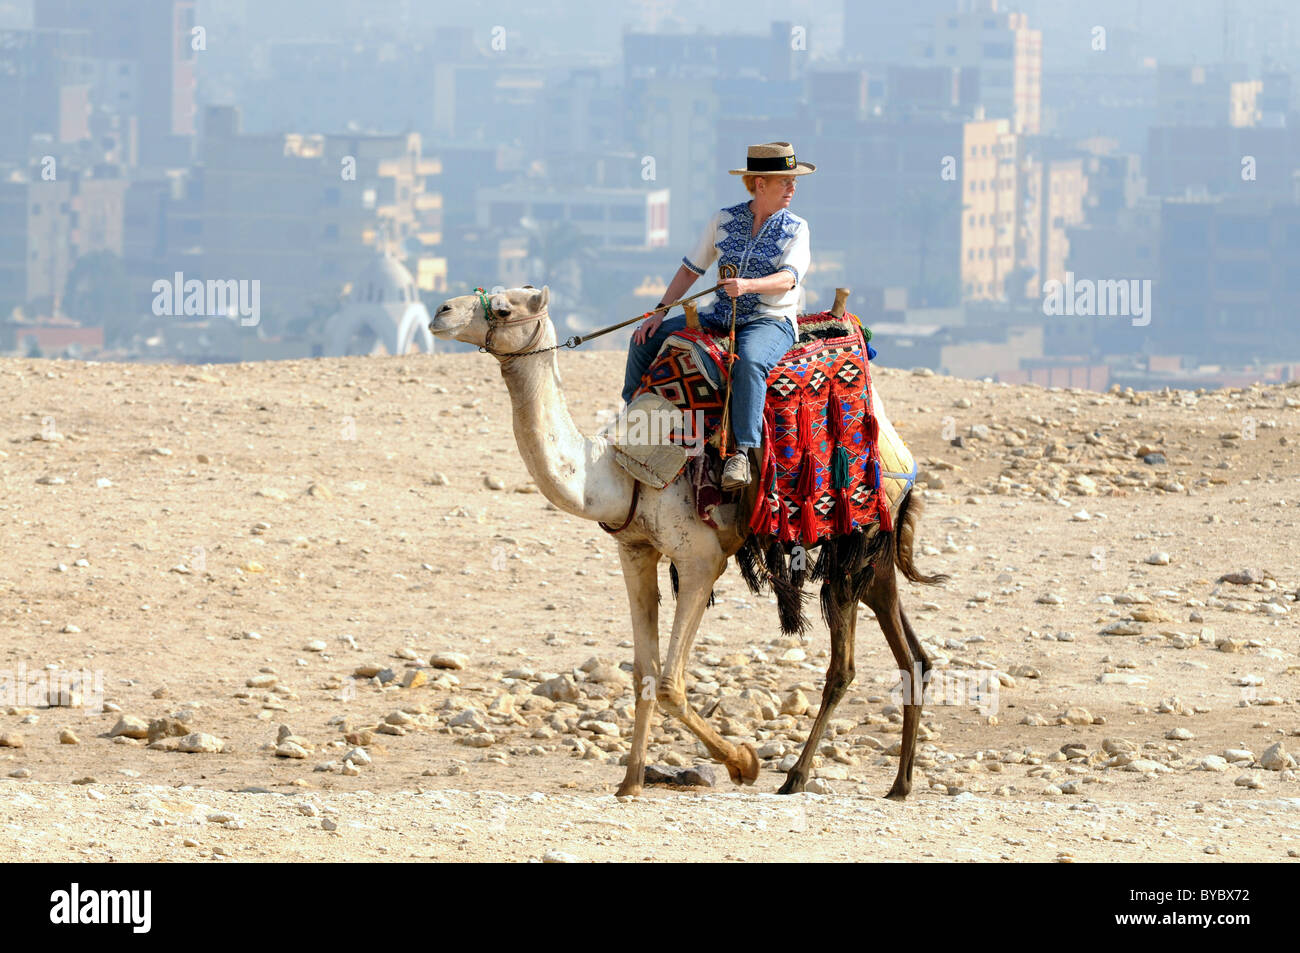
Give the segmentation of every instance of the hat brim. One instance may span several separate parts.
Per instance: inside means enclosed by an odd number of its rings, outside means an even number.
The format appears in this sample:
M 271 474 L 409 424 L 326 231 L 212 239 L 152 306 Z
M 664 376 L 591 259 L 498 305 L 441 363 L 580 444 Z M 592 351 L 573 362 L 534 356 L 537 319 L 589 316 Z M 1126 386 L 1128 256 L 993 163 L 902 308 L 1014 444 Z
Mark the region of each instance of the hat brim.
M 755 172 L 747 169 L 735 169 L 729 170 L 729 175 L 781 176 L 790 175 L 795 176 L 808 174 L 814 172 L 816 168 L 815 164 L 810 163 L 798 162 L 795 168 L 791 169 Z

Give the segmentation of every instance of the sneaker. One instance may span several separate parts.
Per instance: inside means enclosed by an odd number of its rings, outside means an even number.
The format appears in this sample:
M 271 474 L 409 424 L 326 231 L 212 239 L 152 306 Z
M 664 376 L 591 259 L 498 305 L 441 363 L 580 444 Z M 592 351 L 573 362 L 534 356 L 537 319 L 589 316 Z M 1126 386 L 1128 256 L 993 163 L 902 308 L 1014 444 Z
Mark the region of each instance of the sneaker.
M 748 452 L 743 450 L 731 456 L 725 463 L 722 474 L 721 486 L 724 491 L 731 491 L 743 488 L 751 482 L 752 478 Z

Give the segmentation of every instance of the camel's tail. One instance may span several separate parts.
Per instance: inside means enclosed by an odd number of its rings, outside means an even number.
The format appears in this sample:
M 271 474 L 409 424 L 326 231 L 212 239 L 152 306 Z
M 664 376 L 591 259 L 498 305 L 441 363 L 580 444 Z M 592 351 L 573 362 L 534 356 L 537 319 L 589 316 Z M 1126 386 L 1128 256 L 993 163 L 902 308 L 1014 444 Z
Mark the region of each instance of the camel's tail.
M 949 575 L 942 573 L 931 575 L 922 574 L 916 567 L 913 549 L 916 530 L 923 507 L 921 500 L 909 492 L 902 499 L 895 522 L 893 537 L 893 555 L 896 566 L 906 579 L 913 582 L 931 585 L 939 585 L 949 580 Z

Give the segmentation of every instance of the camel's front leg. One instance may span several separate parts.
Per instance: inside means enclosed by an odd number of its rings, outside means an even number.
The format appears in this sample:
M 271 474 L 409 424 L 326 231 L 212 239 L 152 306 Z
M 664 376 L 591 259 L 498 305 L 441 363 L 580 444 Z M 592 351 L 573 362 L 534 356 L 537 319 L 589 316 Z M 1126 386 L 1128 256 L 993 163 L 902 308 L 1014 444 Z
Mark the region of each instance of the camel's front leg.
M 655 711 L 655 688 L 659 679 L 658 622 L 658 591 L 657 568 L 661 554 L 648 544 L 620 545 L 619 550 L 630 606 L 634 640 L 633 688 L 635 693 L 635 720 L 625 778 L 617 790 L 617 796 L 639 795 L 642 791 L 650 723 Z
M 760 765 L 753 745 L 746 744 L 739 748 L 723 739 L 687 702 L 685 689 L 684 668 L 690 654 L 696 632 L 708 602 L 713 585 L 725 567 L 725 557 L 720 556 L 716 559 L 699 559 L 678 565 L 679 590 L 671 640 L 657 692 L 658 702 L 699 738 L 714 759 L 724 763 L 734 783 L 752 783 L 758 776 Z

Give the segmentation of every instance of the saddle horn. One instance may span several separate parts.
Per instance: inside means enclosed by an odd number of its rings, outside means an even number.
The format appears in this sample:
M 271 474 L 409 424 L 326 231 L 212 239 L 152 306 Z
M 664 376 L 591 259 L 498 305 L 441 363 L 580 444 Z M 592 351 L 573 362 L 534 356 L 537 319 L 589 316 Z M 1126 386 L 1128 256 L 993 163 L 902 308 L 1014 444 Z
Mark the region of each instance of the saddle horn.
M 838 318 L 843 317 L 847 300 L 852 290 L 844 286 L 836 289 L 835 297 L 833 305 L 831 309 L 831 314 Z

